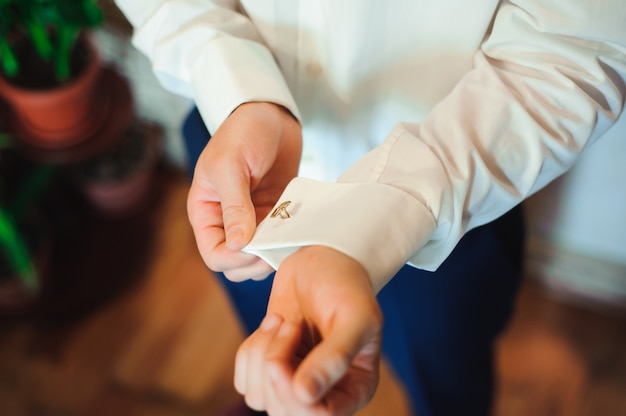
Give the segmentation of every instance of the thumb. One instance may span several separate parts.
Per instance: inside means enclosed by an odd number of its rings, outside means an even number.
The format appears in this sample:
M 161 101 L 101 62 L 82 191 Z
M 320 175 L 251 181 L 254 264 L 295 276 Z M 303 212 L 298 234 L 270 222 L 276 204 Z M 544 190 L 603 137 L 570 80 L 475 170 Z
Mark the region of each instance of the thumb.
M 368 319 L 361 319 L 362 322 L 355 322 L 354 317 L 347 317 L 343 323 L 337 318 L 327 335 L 311 352 L 299 366 L 294 377 L 294 390 L 299 399 L 308 404 L 312 404 L 327 394 L 330 389 L 345 376 L 352 365 L 365 372 L 376 372 L 380 355 L 380 326 L 374 324 Z
M 254 207 L 251 199 L 250 180 L 247 168 L 233 164 L 223 168 L 220 173 L 220 180 L 216 181 L 214 185 L 221 204 L 226 242 L 226 247 L 230 250 L 235 251 L 239 251 L 249 242 L 253 235 L 256 227 L 256 219 Z

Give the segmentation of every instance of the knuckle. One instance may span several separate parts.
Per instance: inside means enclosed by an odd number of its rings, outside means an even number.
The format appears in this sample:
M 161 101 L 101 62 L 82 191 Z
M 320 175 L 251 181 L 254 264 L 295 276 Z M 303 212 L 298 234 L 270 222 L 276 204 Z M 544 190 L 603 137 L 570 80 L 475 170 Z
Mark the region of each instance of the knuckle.
M 236 201 L 222 207 L 222 213 L 224 221 L 226 228 L 240 226 L 241 219 L 248 217 L 251 215 L 253 208 L 248 205 L 243 201 Z

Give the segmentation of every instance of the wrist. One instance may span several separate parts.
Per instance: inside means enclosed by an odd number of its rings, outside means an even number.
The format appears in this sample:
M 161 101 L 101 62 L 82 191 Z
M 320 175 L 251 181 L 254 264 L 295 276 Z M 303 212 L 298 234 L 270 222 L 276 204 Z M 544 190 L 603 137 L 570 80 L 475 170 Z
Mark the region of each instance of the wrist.
M 373 289 L 369 275 L 364 266 L 356 259 L 341 251 L 325 245 L 312 245 L 300 247 L 284 261 L 289 262 L 299 263 L 301 267 L 311 270 L 319 269 L 319 273 L 323 273 L 327 267 L 331 267 L 336 270 L 343 270 L 364 283 L 368 287 Z

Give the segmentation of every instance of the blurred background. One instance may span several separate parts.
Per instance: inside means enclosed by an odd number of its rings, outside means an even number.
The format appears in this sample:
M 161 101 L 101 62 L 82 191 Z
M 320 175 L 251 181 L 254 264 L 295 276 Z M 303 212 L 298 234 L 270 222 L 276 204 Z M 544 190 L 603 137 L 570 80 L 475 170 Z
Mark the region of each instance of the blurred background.
M 53 104 L 43 111 L 44 99 L 15 98 L 13 89 L 0 81 L 0 365 L 0 415 L 217 415 L 240 400 L 232 387 L 233 356 L 244 334 L 222 287 L 200 260 L 186 216 L 185 198 L 189 183 L 181 126 L 193 103 L 164 91 L 153 76 L 148 61 L 130 45 L 131 28 L 110 0 L 98 2 L 103 18 L 85 2 L 83 21 L 91 39 L 80 56 L 70 56 L 70 66 L 88 67 L 87 57 L 96 56 L 91 98 L 80 98 L 77 111 L 87 121 L 60 122 L 67 104 Z M 626 116 L 598 143 L 588 150 L 574 169 L 525 203 L 528 227 L 526 275 L 513 320 L 496 347 L 498 385 L 493 415 L 626 415 L 626 162 Z M 408 415 L 403 389 L 383 362 L 383 377 L 375 399 L 360 415 Z M 36 102 L 35 114 L 48 114 L 50 121 L 20 112 L 28 100 Z M 33 87 L 24 63 L 16 82 Z M 12 58 L 2 55 L 4 73 L 12 70 Z M 12 35 L 2 33 L 4 43 L 20 44 Z M 17 18 L 2 8 L 2 19 Z M 42 79 L 38 60 L 34 80 Z

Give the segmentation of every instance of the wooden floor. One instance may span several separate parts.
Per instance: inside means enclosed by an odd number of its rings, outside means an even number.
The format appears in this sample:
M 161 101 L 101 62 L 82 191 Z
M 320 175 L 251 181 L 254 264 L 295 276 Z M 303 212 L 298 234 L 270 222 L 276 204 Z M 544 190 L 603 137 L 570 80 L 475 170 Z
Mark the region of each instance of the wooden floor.
M 4 319 L 0 326 L 0 415 L 214 415 L 239 399 L 232 387 L 233 357 L 243 335 L 239 324 L 221 287 L 199 258 L 186 217 L 185 206 L 187 183 L 182 175 L 164 173 L 159 176 L 158 193 L 151 208 L 133 218 L 111 221 L 88 215 L 68 221 L 67 229 L 55 241 L 52 269 L 59 280 L 44 295 L 41 307 L 31 319 Z M 514 321 L 498 346 L 497 363 L 499 380 L 494 415 L 626 415 L 626 319 L 582 310 L 553 301 L 530 278 L 523 287 Z M 384 365 L 383 379 L 375 400 L 360 415 L 408 415 L 403 393 Z

